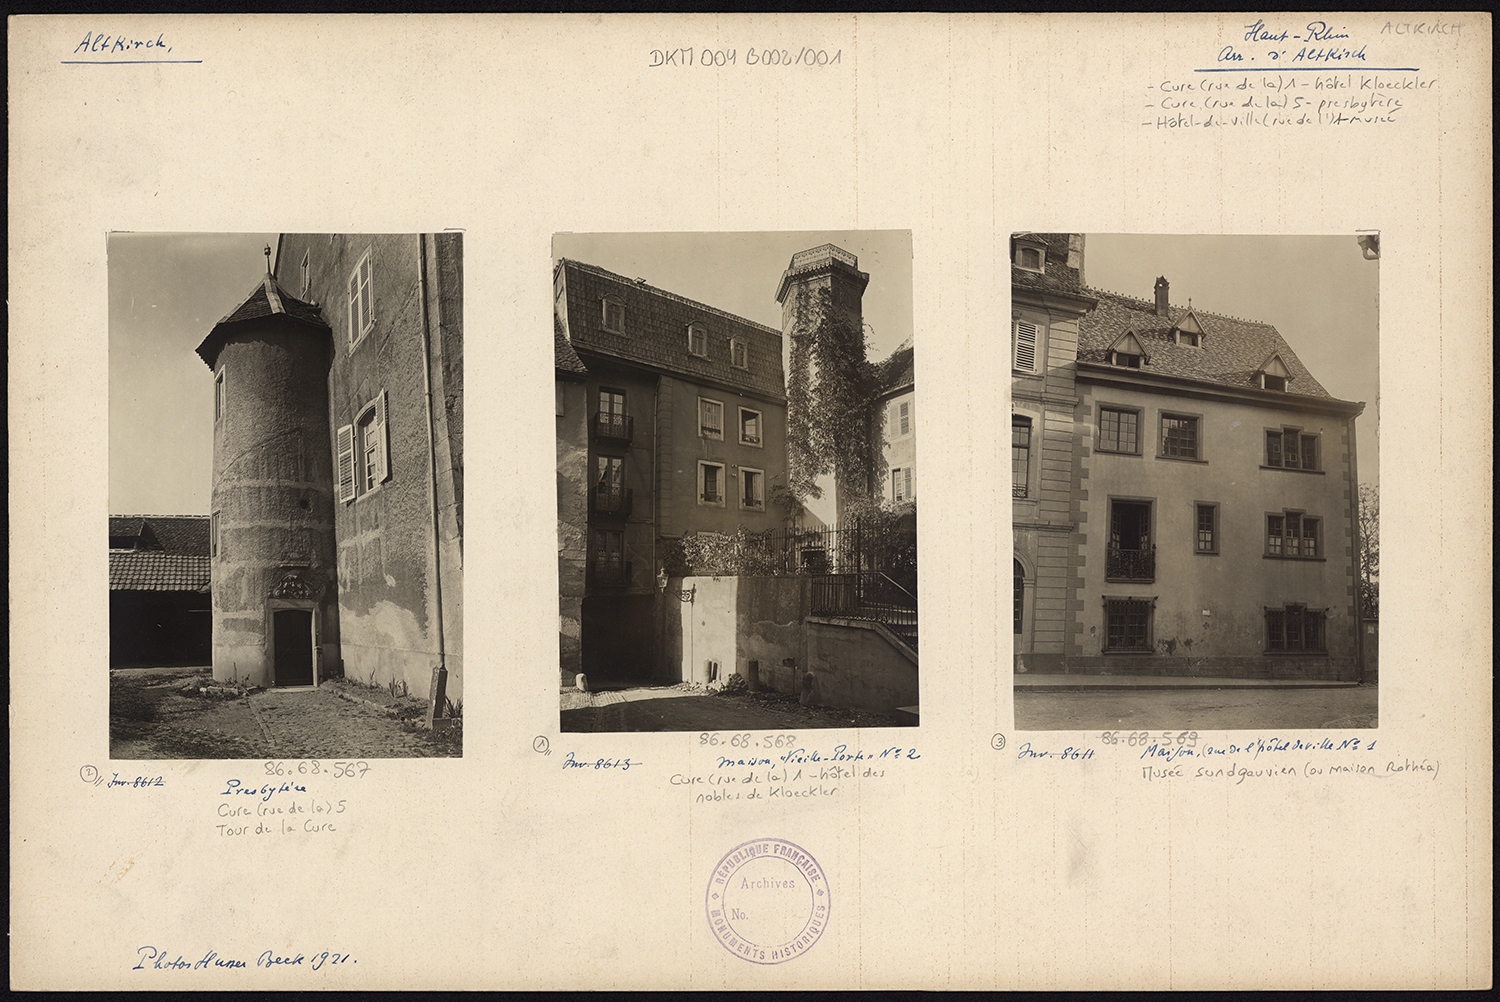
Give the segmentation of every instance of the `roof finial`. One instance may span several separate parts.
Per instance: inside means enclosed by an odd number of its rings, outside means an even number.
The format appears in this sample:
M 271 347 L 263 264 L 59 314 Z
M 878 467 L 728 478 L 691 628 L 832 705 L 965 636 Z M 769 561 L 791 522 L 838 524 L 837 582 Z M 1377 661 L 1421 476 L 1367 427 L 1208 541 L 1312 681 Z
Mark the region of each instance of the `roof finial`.
M 263 250 L 267 261 L 266 271 L 268 278 L 271 274 L 270 260 L 271 250 L 268 243 Z

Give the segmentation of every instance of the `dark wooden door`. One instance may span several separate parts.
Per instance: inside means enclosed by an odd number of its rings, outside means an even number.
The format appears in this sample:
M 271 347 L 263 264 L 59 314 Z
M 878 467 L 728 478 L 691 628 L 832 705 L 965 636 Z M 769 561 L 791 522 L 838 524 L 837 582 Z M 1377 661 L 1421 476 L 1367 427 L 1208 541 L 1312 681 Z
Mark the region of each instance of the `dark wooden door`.
M 275 682 L 277 686 L 304 686 L 313 684 L 312 635 L 312 610 L 291 609 L 274 611 L 275 665 Z

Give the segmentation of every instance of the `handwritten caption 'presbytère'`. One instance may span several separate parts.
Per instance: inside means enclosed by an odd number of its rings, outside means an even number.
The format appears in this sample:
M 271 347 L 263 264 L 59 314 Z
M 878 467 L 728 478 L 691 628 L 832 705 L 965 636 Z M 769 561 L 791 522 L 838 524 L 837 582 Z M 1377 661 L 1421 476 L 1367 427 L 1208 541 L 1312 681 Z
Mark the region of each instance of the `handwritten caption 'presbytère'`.
M 265 762 L 266 780 L 248 781 L 231 778 L 216 792 L 213 828 L 217 836 L 225 838 L 319 834 L 334 833 L 348 829 L 348 798 L 327 793 L 328 784 L 336 781 L 344 793 L 345 783 L 362 779 L 371 767 L 366 762 L 322 762 L 310 760 L 299 762 Z M 314 780 L 310 789 L 308 776 L 324 780 L 322 787 Z
M 1242 39 L 1219 47 L 1206 65 L 1147 84 L 1141 127 L 1163 130 L 1228 128 L 1339 127 L 1396 123 L 1425 94 L 1438 87 L 1439 78 L 1388 52 L 1412 48 L 1403 36 L 1460 36 L 1463 25 L 1457 21 L 1386 22 L 1376 35 L 1376 53 L 1369 42 L 1338 22 L 1316 20 L 1293 26 L 1259 20 L 1245 26 Z

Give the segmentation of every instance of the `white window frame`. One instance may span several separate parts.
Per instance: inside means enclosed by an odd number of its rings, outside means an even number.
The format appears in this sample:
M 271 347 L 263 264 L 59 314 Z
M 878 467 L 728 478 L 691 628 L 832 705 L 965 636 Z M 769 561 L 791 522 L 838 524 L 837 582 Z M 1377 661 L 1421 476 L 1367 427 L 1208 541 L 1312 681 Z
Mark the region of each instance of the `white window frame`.
M 1042 339 L 1042 325 L 1019 317 L 1013 317 L 1012 326 L 1012 363 L 1014 371 L 1032 374 L 1038 373 L 1038 360 Z
M 372 250 L 367 248 L 350 274 L 346 287 L 346 305 L 349 315 L 348 329 L 350 348 L 356 347 L 375 326 L 375 307 L 373 287 L 373 268 L 371 260 Z
M 764 512 L 766 508 L 765 474 L 764 470 L 747 467 L 739 467 L 739 483 L 737 493 L 738 506 L 743 510 Z M 746 476 L 759 478 L 753 482 L 758 488 L 754 502 L 750 504 L 745 503 Z
M 1016 239 L 1013 257 L 1013 263 L 1016 267 L 1029 272 L 1041 274 L 1045 274 L 1046 252 L 1046 246 L 1043 242 L 1027 239 Z M 1033 266 L 1023 263 L 1023 252 L 1028 249 L 1037 251 L 1038 264 Z
M 709 355 L 709 342 L 707 329 L 701 323 L 693 322 L 686 327 L 688 352 L 691 356 L 707 359 Z M 701 343 L 701 350 L 696 350 L 695 342 Z
M 720 441 L 724 440 L 724 406 L 722 401 L 706 398 L 699 396 L 698 401 L 698 435 L 702 438 Z M 705 404 L 717 408 L 718 423 L 718 434 L 705 432 L 706 420 Z
M 914 467 L 896 467 L 891 470 L 892 482 L 892 501 L 898 503 L 914 500 Z
M 742 407 L 738 407 L 738 429 L 739 443 L 744 446 L 755 448 L 764 448 L 765 426 L 763 411 Z M 747 414 L 754 415 L 759 438 L 753 441 L 745 437 L 745 418 Z
M 375 491 L 392 477 L 390 457 L 388 422 L 388 402 L 387 391 L 383 390 L 360 410 L 351 424 L 340 427 L 336 434 L 336 470 L 339 501 L 346 504 Z M 376 435 L 373 452 L 367 447 L 366 434 Z
M 702 460 L 698 460 L 697 465 L 697 476 L 695 486 L 695 494 L 698 506 L 703 507 L 726 508 L 727 485 L 726 481 L 727 469 L 725 463 Z M 717 501 L 706 499 L 705 480 L 705 471 L 708 467 L 716 470 L 718 474 L 718 497 Z
M 749 370 L 748 357 L 748 346 L 744 341 L 733 338 L 730 342 L 730 357 L 732 367 Z
M 216 423 L 223 418 L 227 401 L 226 369 L 221 367 L 215 376 L 214 419 Z
M 606 296 L 601 299 L 601 312 L 600 325 L 603 330 L 624 334 L 625 330 L 625 304 L 615 296 Z M 613 305 L 618 311 L 618 321 L 616 325 L 611 326 L 610 315 L 610 309 Z

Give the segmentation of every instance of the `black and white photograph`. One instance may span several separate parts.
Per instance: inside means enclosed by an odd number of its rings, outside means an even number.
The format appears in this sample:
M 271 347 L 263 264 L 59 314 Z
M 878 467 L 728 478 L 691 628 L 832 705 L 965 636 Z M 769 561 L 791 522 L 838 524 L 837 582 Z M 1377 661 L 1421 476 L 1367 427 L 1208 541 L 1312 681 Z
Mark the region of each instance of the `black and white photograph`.
M 552 245 L 557 438 L 560 720 L 561 731 L 699 731 L 914 726 L 918 723 L 917 427 L 912 308 L 912 245 L 909 231 L 557 234 Z
M 109 611 L 110 755 L 112 759 L 342 757 L 377 758 L 461 755 L 463 688 L 463 309 L 462 234 L 117 233 L 109 237 Z
M 1379 634 L 1378 233 L 1325 236 L 1137 236 L 1020 232 L 1011 237 L 1012 335 L 1012 478 L 1016 726 L 1022 730 L 1081 729 L 1128 732 L 1285 727 L 1376 727 Z

